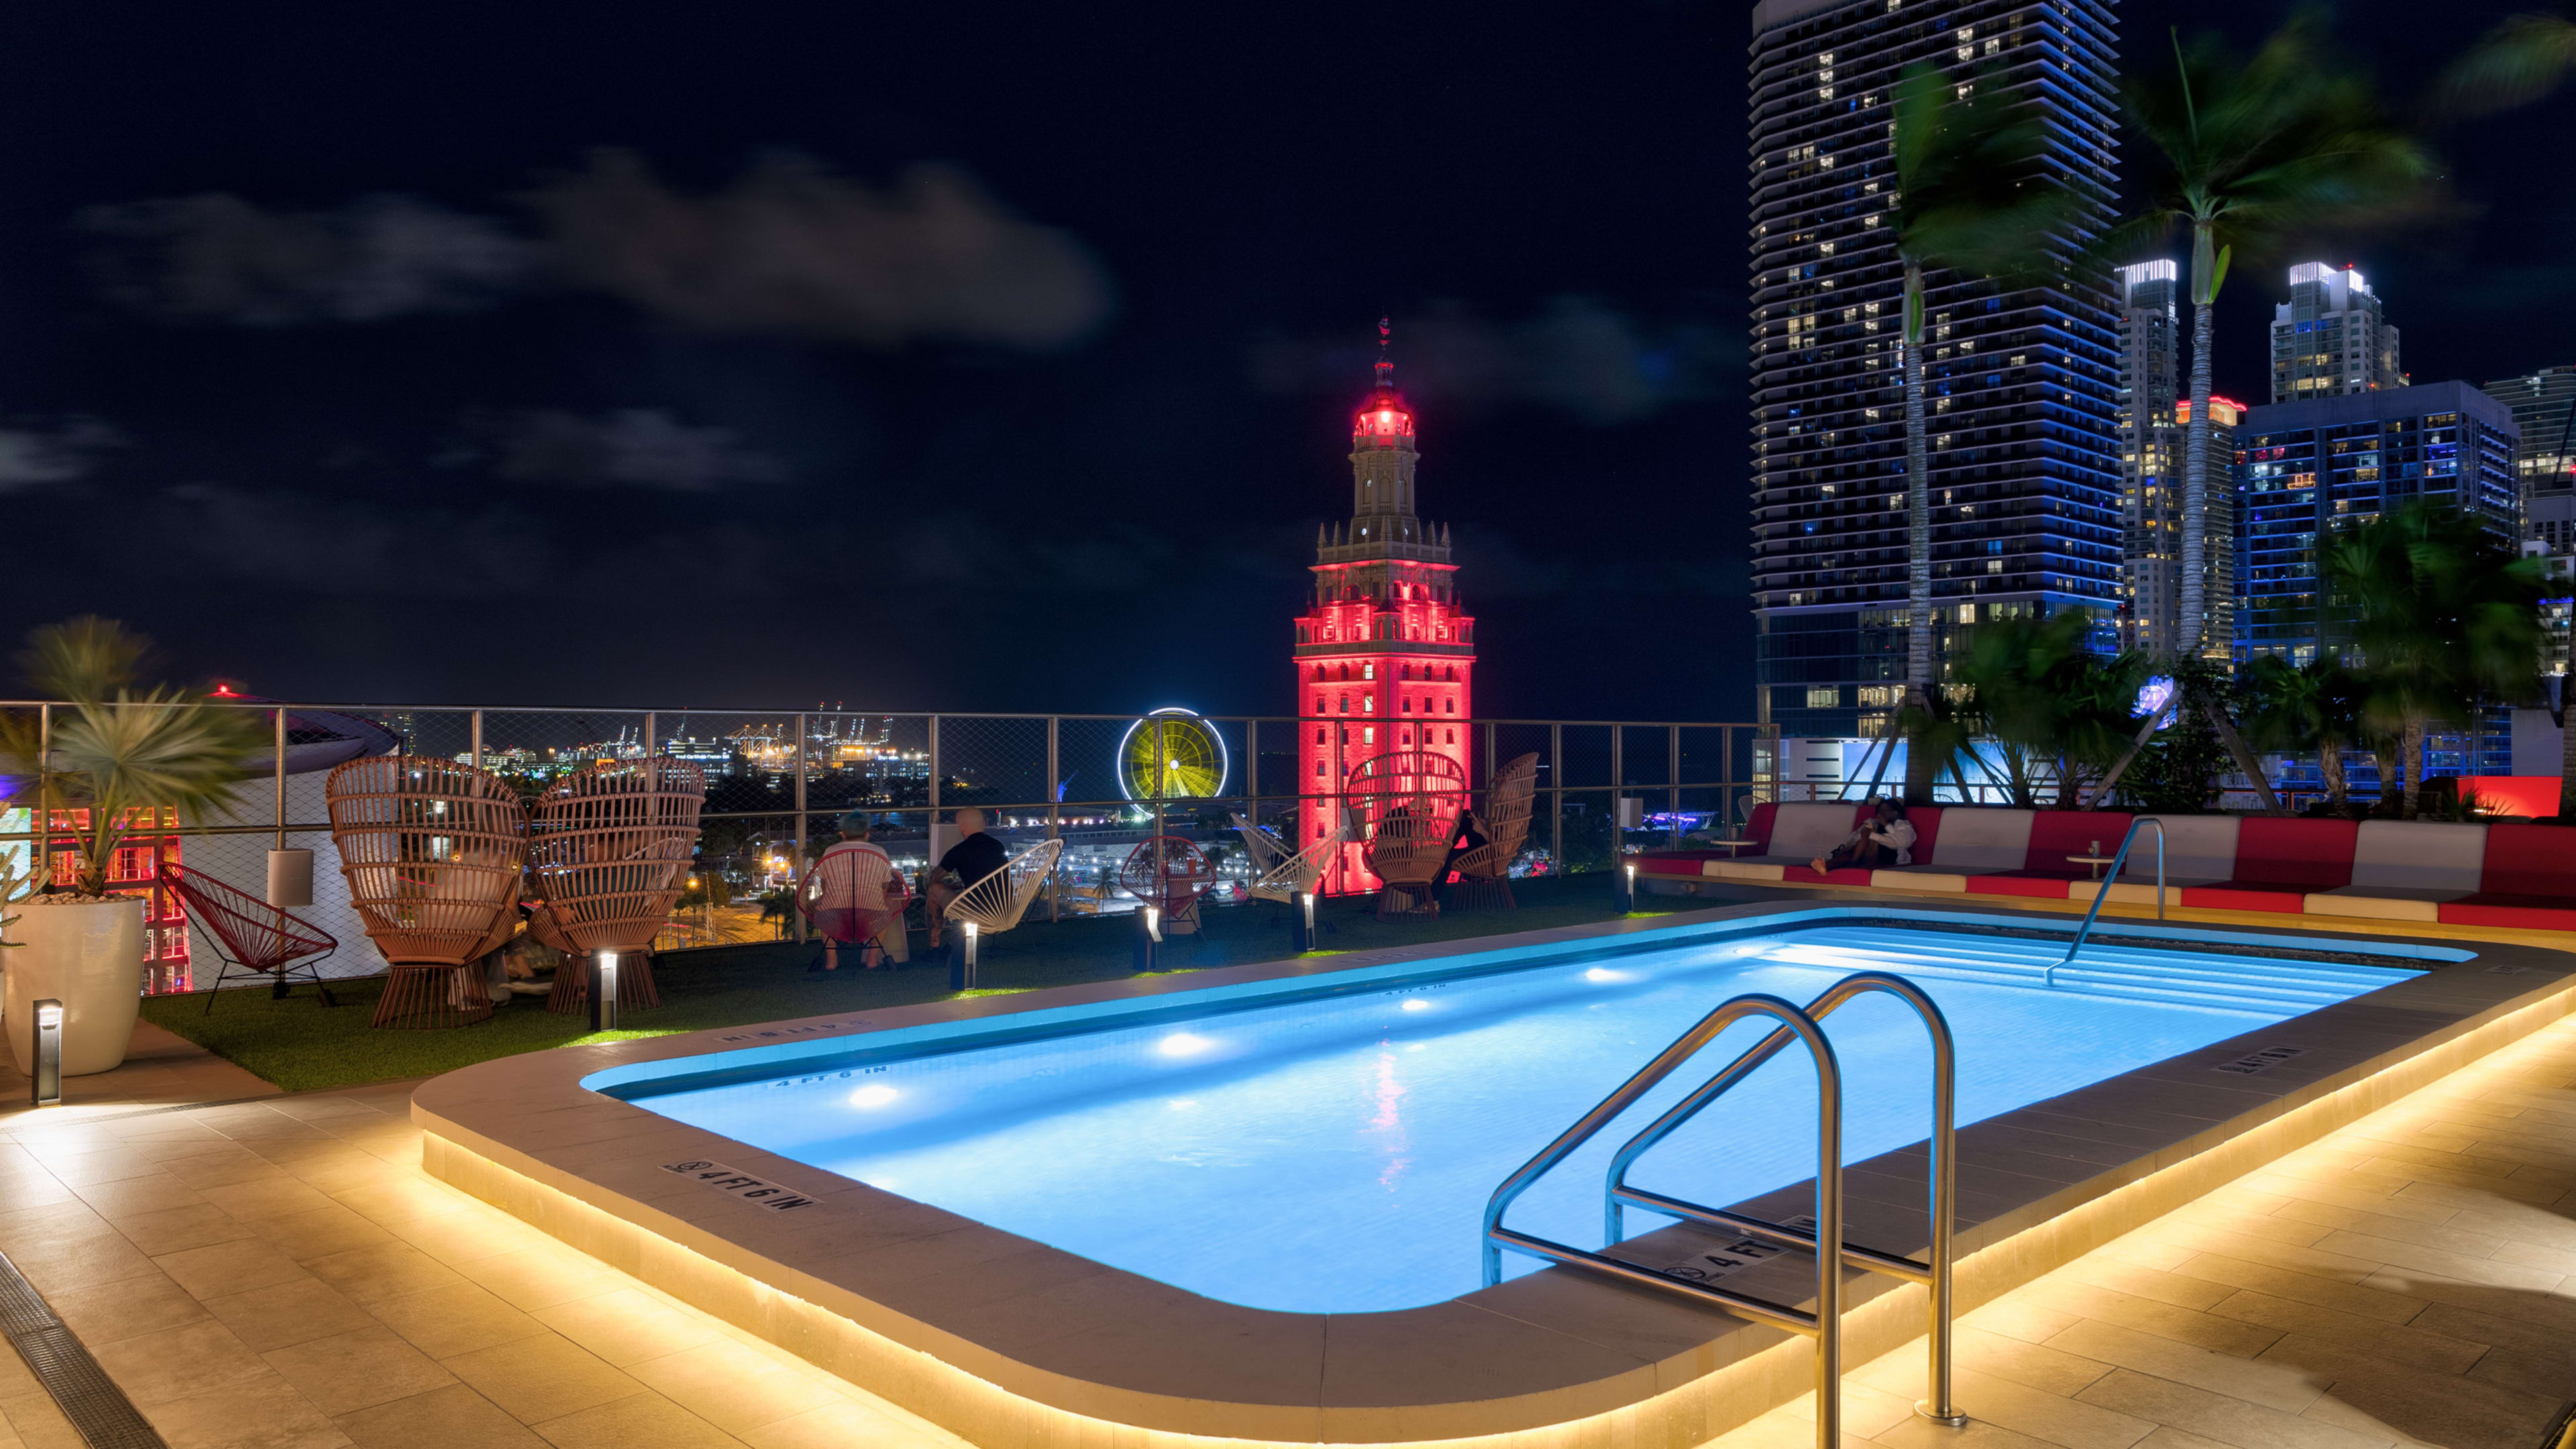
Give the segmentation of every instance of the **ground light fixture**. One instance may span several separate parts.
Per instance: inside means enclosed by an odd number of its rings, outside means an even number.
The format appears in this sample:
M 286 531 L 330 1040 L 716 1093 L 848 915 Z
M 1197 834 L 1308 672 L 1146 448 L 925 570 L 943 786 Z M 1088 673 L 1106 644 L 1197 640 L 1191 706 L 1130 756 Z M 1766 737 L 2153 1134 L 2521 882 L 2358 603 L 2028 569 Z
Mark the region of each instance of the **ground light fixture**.
M 1296 931 L 1295 950 L 1301 954 L 1317 948 L 1316 918 L 1316 894 L 1311 890 L 1298 893 L 1299 914 L 1295 922 Z
M 31 1098 L 33 1106 L 59 1105 L 62 1099 L 62 1052 L 64 1021 L 64 1007 L 58 998 L 33 1002 L 34 1026 L 34 1056 Z
M 617 1025 L 617 954 L 614 950 L 603 949 L 593 952 L 589 987 L 591 1028 L 594 1032 L 614 1030 Z
M 978 978 L 978 925 L 972 921 L 960 921 L 960 943 L 958 951 L 952 961 L 951 976 L 951 989 L 955 991 L 975 989 Z
M 1157 949 L 1162 940 L 1159 908 L 1149 904 L 1141 907 L 1137 916 L 1140 927 L 1134 946 L 1134 968 L 1139 974 L 1157 970 Z
M 1636 866 L 1632 861 L 1623 860 L 1615 878 L 1616 890 L 1615 909 L 1623 914 L 1634 909 Z

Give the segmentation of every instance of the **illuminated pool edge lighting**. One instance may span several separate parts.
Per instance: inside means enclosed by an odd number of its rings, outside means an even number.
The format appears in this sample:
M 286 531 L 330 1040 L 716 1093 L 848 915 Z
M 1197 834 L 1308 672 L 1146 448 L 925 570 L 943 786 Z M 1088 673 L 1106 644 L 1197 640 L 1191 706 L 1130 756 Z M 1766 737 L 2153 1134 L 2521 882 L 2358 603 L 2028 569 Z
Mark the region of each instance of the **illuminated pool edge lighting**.
M 898 1099 L 901 1093 L 890 1085 L 874 1084 L 862 1087 L 851 1093 L 847 1100 L 851 1106 L 863 1109 L 872 1109 L 888 1105 Z
M 1187 1032 L 1177 1032 L 1162 1038 L 1156 1045 L 1156 1051 L 1164 1057 L 1181 1058 L 1201 1055 L 1218 1045 L 1214 1039 Z
M 431 1174 L 812 1363 L 996 1449 L 1047 1449 L 1105 1426 L 1142 1449 L 1200 1449 L 1214 1436 L 1265 1446 L 1329 1442 L 1420 1443 L 1507 1433 L 1528 1449 L 1574 1449 L 1613 1434 L 1699 1441 L 1742 1424 L 1807 1387 L 1763 1371 L 1766 1354 L 1720 1349 L 1727 1361 L 1682 1382 L 1646 1386 L 1605 1407 L 1597 1385 L 1584 1385 L 1579 1406 L 1554 1389 L 1465 1403 L 1354 1410 L 1306 1407 L 1196 1399 L 1030 1369 L 1009 1353 L 986 1351 L 987 1379 L 936 1356 L 902 1313 L 856 1322 L 839 1302 L 849 1291 L 806 1279 L 755 1251 L 707 1233 L 589 1179 L 597 1167 L 561 1168 L 485 1136 L 454 1117 L 472 1116 L 486 1131 L 506 1133 L 521 1125 L 473 1090 L 451 1105 L 433 1081 L 414 1102 L 413 1115 L 429 1133 L 422 1166 Z M 1988 1243 L 1962 1242 L 1962 1305 L 1993 1299 L 2111 1238 L 2209 1194 L 2249 1169 L 2249 1157 L 2269 1162 L 2528 1036 L 2567 1014 L 2571 981 L 2561 976 L 2548 993 L 2463 1022 L 2465 1032 L 2427 1034 L 2408 1054 L 2330 1090 L 2317 1090 L 2231 1138 Z M 1890 1291 L 1857 1304 L 1845 1316 L 1846 1359 L 1859 1362 L 1920 1337 L 1919 1301 Z M 486 1066 L 547 1064 L 516 1057 Z M 599 1101 L 610 1112 L 642 1110 Z

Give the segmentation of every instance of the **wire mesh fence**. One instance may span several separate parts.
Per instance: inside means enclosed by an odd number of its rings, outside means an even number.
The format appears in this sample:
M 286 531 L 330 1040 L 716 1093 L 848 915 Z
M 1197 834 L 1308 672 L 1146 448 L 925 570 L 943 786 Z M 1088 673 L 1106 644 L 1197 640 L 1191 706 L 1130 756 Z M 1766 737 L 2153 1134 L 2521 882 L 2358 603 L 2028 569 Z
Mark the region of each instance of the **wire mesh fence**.
M 219 974 L 215 945 L 156 880 L 169 862 L 264 899 L 272 849 L 310 849 L 314 857 L 313 901 L 292 913 L 337 941 L 318 967 L 327 978 L 367 977 L 385 969 L 340 879 L 324 791 L 331 768 L 351 758 L 397 751 L 470 763 L 499 775 L 532 802 L 559 777 L 596 762 L 664 756 L 689 760 L 705 774 L 708 795 L 687 886 L 655 947 L 664 951 L 803 937 L 793 888 L 854 811 L 901 870 L 918 879 L 957 841 L 956 811 L 973 808 L 1013 852 L 1050 837 L 1064 841 L 1057 872 L 1029 921 L 1130 911 L 1137 903 L 1116 886 L 1119 864 L 1152 835 L 1186 836 L 1216 863 L 1215 905 L 1236 903 L 1271 861 L 1341 817 L 1335 776 L 1312 745 L 1328 733 L 1320 718 L 1198 716 L 1177 711 L 1137 716 L 345 706 L 241 703 L 274 727 L 284 747 L 259 757 L 225 813 L 204 820 L 169 819 L 131 839 L 110 878 L 116 889 L 145 897 L 152 926 L 149 991 L 202 990 Z M 1740 822 L 1752 799 L 1771 797 L 1776 732 L 1751 724 L 1464 720 L 1450 733 L 1479 793 L 1517 756 L 1535 755 L 1535 803 L 1527 846 L 1513 874 L 1548 874 L 1607 869 L 1620 849 L 1675 843 Z M 28 781 L 14 781 L 0 812 L 0 861 L 68 884 L 73 821 L 34 821 Z M 40 722 L 52 705 L 17 701 L 0 711 Z M 1332 752 L 1332 767 L 1346 772 L 1368 748 Z

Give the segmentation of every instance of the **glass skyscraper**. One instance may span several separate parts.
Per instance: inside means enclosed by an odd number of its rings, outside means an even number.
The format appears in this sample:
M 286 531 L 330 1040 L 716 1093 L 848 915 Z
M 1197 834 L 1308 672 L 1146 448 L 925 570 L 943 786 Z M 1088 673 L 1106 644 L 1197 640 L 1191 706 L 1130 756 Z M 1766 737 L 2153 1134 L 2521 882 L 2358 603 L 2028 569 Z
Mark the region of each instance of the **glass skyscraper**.
M 2069 255 L 2111 216 L 2115 49 L 2109 6 L 2096 0 L 1981 0 L 1935 6 L 1927 0 L 1761 0 L 1752 17 L 1753 559 L 1759 717 L 1795 737 L 1874 733 L 1902 695 L 1907 621 L 1904 409 L 1897 360 L 1903 278 L 1888 225 L 1895 183 L 1888 147 L 1889 92 L 1907 65 L 1940 65 L 1958 85 L 2022 87 L 2042 113 L 2053 141 L 2037 182 L 2070 187 L 2089 203 L 2068 229 Z M 2121 374 L 2116 303 L 2105 284 L 2000 292 L 1992 283 L 1932 272 L 1925 307 L 1937 668 L 1956 630 L 1981 620 L 2084 606 L 2102 615 L 2106 645 L 2122 590 L 2122 478 L 2114 430 Z

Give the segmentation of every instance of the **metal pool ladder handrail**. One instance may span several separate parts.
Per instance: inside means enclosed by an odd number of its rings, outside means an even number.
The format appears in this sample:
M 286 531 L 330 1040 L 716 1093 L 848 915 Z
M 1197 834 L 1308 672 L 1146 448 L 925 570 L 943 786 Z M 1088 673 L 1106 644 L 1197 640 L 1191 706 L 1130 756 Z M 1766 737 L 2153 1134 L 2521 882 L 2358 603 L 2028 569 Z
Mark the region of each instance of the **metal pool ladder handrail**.
M 1709 1284 L 1678 1279 L 1632 1263 L 1502 1227 L 1501 1215 L 1518 1195 L 1737 1020 L 1768 1015 L 1807 1046 L 1816 1070 L 1819 1102 L 1815 1213 L 1818 1240 L 1840 1242 L 1842 1214 L 1842 1091 L 1839 1064 L 1820 1027 L 1805 1011 L 1774 995 L 1750 994 L 1729 1000 L 1704 1017 L 1501 1184 L 1486 1205 L 1482 1242 L 1484 1281 L 1490 1287 L 1500 1283 L 1500 1249 L 1507 1247 L 1539 1258 L 1691 1298 L 1814 1339 L 1817 1428 L 1819 1449 L 1839 1449 L 1840 1313 L 1840 1261 L 1819 1253 L 1813 1312 Z
M 1838 981 L 1803 1008 L 1808 1018 L 1819 1021 L 1856 997 L 1875 992 L 1896 996 L 1918 1014 L 1930 1039 L 1933 1061 L 1932 1123 L 1927 1141 L 1928 1261 L 1843 1242 L 1840 1255 L 1844 1264 L 1926 1286 L 1928 1298 L 1928 1398 L 1915 1406 L 1924 1417 L 1955 1428 L 1966 1423 L 1952 1396 L 1953 1248 L 1956 1228 L 1955 1048 L 1953 1035 L 1940 1008 L 1915 984 L 1887 972 L 1859 972 Z M 1615 1153 L 1605 1178 L 1605 1238 L 1610 1244 L 1624 1241 L 1624 1207 L 1632 1205 L 1689 1221 L 1731 1229 L 1787 1247 L 1814 1251 L 1822 1236 L 1798 1228 L 1629 1187 L 1624 1178 L 1637 1159 L 1790 1044 L 1790 1032 L 1776 1029 L 1632 1138 Z
M 2139 830 L 2152 824 L 2156 829 L 2157 845 L 2156 913 L 2159 921 L 2166 919 L 2166 832 L 2164 823 L 2157 817 L 2140 817 L 2133 820 L 2089 909 L 2065 956 L 2044 970 L 2043 986 L 2053 988 L 2055 971 L 2071 963 L 2086 940 L 2120 872 Z

